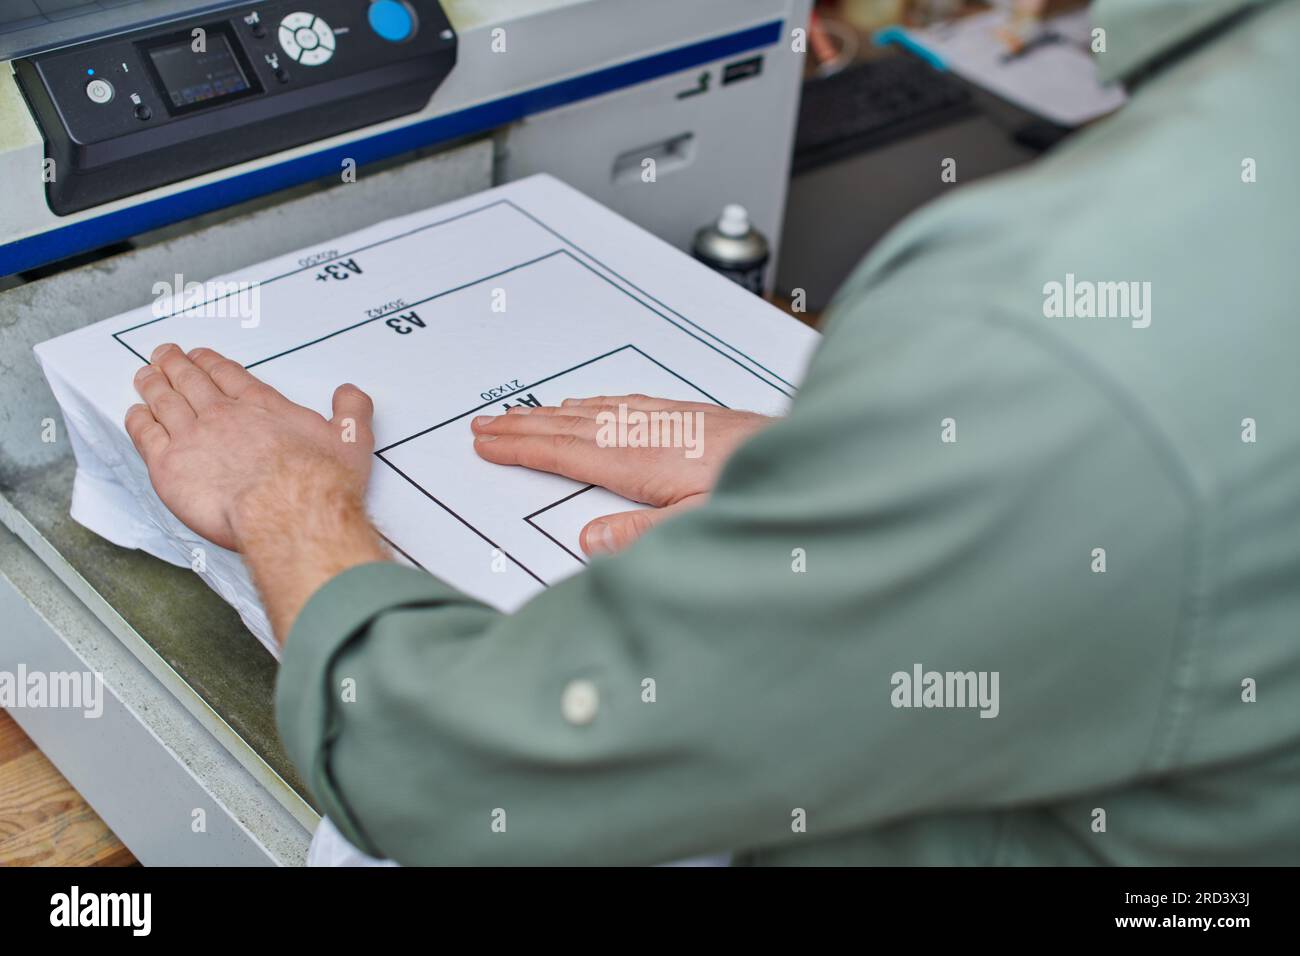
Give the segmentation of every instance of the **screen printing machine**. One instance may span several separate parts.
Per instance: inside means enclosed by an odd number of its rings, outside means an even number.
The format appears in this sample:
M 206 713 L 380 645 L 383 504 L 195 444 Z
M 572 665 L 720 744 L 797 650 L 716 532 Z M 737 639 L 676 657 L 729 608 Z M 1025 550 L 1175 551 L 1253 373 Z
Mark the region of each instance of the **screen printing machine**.
M 809 0 L 286 0 L 237 3 L 188 0 L 12 0 L 0 8 L 0 317 L 0 671 L 102 674 L 103 715 L 92 720 L 73 708 L 13 708 L 12 716 L 144 864 L 301 864 L 319 816 L 278 741 L 272 709 L 275 662 L 224 602 L 189 571 L 107 543 L 68 517 L 74 463 L 57 408 L 33 357 L 33 344 L 149 302 L 159 278 L 205 279 L 396 216 L 538 172 L 549 172 L 683 250 L 727 200 L 745 204 L 756 227 L 771 238 L 779 235 L 803 62 L 790 37 L 807 23 Z M 198 27 L 207 32 L 211 88 L 198 97 L 176 50 Z M 655 158 L 657 185 L 646 190 L 641 175 L 645 158 Z M 342 181 L 348 162 L 356 163 L 355 183 Z

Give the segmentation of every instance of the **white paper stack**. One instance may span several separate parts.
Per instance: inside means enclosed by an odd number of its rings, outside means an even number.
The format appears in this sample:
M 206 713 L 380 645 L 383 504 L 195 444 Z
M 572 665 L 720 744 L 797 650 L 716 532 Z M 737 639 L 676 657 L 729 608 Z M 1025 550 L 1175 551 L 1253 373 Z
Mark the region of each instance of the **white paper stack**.
M 125 411 L 138 400 L 131 378 L 160 343 L 210 347 L 238 361 L 292 399 L 329 417 L 333 388 L 350 380 L 375 399 L 377 452 L 368 505 L 377 525 L 402 558 L 498 608 L 513 610 L 544 587 L 584 567 L 577 534 L 588 519 L 633 506 L 608 492 L 560 477 L 488 464 L 474 455 L 468 422 L 475 414 L 500 412 L 510 404 L 557 404 L 567 397 L 637 392 L 777 414 L 785 409 L 818 337 L 805 326 L 551 177 L 537 176 L 323 243 L 200 285 L 185 277 L 158 276 L 174 293 L 131 312 L 43 343 L 35 350 L 65 417 L 78 464 L 72 507 L 74 519 L 114 542 L 193 569 L 230 604 L 272 653 L 277 653 L 267 620 L 240 557 L 191 533 L 159 501 L 123 426 Z

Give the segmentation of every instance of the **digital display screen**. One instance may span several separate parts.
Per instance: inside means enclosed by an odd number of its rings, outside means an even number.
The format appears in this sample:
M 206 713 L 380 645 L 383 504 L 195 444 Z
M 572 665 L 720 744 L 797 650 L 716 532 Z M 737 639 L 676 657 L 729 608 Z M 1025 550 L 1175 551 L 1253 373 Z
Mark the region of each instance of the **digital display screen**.
M 149 47 L 147 52 L 170 110 L 175 113 L 199 108 L 255 91 L 226 34 L 219 30 L 208 30 L 206 36 L 205 49 L 201 52 L 194 51 L 192 38 L 188 35 L 181 39 Z

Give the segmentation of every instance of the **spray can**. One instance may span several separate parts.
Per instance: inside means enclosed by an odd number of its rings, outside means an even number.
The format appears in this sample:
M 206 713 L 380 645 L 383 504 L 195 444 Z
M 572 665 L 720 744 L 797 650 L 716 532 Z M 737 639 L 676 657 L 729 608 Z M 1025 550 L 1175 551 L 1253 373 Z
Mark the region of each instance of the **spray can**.
M 727 204 L 717 222 L 698 231 L 693 246 L 695 258 L 756 294 L 762 294 L 765 269 L 770 255 L 768 240 L 751 225 L 746 208 L 737 204 Z

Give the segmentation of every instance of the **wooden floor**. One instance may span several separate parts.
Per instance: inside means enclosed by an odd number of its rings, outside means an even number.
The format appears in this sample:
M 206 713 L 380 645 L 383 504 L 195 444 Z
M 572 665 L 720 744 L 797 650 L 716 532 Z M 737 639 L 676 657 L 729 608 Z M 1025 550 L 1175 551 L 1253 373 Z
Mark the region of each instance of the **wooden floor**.
M 8 712 L 0 709 L 0 866 L 136 866 L 135 859 L 74 789 L 25 734 Z

